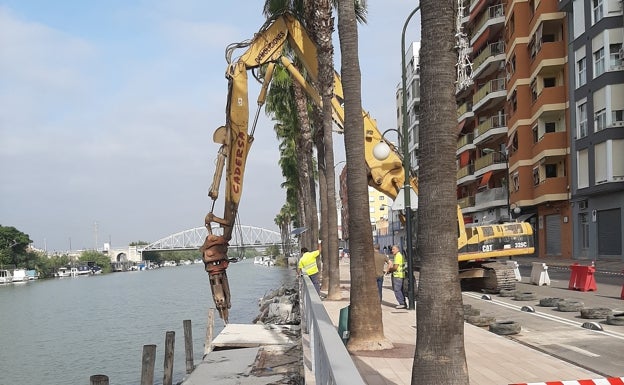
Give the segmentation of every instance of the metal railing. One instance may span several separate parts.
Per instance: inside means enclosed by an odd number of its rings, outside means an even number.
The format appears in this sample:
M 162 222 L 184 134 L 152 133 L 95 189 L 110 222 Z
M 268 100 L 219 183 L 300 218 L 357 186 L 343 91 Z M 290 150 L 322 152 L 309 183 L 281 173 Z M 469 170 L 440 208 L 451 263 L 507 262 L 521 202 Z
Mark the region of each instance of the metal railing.
M 487 58 L 505 53 L 505 45 L 504 40 L 489 44 L 481 53 L 480 52 L 477 56 L 473 61 L 473 69 L 478 69 L 479 67 Z
M 302 332 L 309 334 L 312 371 L 315 377 L 315 383 L 319 385 L 364 385 L 365 383 L 341 339 L 326 310 L 309 277 L 304 275 L 302 280 L 300 300 L 301 310 Z
M 476 92 L 473 96 L 473 108 L 477 104 L 489 94 L 495 92 L 501 91 L 505 91 L 505 78 L 498 78 L 489 81 Z

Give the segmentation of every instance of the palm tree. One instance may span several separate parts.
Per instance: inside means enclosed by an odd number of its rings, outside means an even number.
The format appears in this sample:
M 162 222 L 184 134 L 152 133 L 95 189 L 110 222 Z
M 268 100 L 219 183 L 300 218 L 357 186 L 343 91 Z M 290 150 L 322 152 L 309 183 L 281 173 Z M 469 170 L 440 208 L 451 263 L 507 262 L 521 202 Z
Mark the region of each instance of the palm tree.
M 334 164 L 332 107 L 334 71 L 332 34 L 333 28 L 332 6 L 329 0 L 317 0 L 313 2 L 308 0 L 304 4 L 304 19 L 311 37 L 317 43 L 318 69 L 318 87 L 322 103 L 322 113 L 313 115 L 321 118 L 317 125 L 320 129 L 320 133 L 316 137 L 316 144 L 318 157 L 321 218 L 326 227 L 322 228 L 321 237 L 326 245 L 323 249 L 323 261 L 326 268 L 323 269 L 323 289 L 327 289 L 328 293 L 327 298 L 331 300 L 341 300 L 340 277 L 338 251 L 338 234 Z
M 455 88 L 455 66 L 457 59 L 454 36 L 457 0 L 421 0 L 422 41 L 420 57 L 421 69 L 420 160 L 419 172 L 418 251 L 422 261 L 420 276 L 417 307 L 417 338 L 411 384 L 469 384 L 464 345 L 464 329 L 462 301 L 457 268 L 456 175 L 455 155 L 457 138 L 455 132 L 456 115 Z
M 309 248 L 316 243 L 318 223 L 316 212 L 316 200 L 313 168 L 314 164 L 312 152 L 311 131 L 307 114 L 307 101 L 299 85 L 291 80 L 289 73 L 282 66 L 277 66 L 274 71 L 273 78 L 267 97 L 265 111 L 279 122 L 275 127 L 277 137 L 281 140 L 280 149 L 280 164 L 284 177 L 297 177 L 297 183 L 291 183 L 297 188 L 297 192 L 299 213 L 298 222 L 309 225 L 311 230 L 302 234 L 302 244 Z M 309 168 L 299 166 L 310 164 Z M 292 166 L 288 170 L 284 167 L 288 165 Z
M 361 77 L 358 54 L 358 35 L 356 15 L 353 0 L 338 1 L 338 24 L 341 52 L 341 69 L 344 96 L 345 124 L 344 128 L 349 208 L 349 220 L 351 259 L 350 268 L 351 279 L 350 306 L 350 319 L 349 323 L 350 337 L 347 348 L 353 351 L 391 348 L 391 343 L 384 338 L 380 302 L 376 291 L 372 239 L 372 228 L 370 222 L 368 206 L 368 185 L 364 149 L 364 138 L 361 99 Z

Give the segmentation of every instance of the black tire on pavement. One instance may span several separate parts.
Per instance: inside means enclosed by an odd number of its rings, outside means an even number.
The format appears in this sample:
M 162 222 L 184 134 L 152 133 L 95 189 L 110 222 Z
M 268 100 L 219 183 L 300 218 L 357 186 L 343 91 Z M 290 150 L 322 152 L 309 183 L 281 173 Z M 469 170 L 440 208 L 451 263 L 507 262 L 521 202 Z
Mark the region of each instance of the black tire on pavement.
M 514 321 L 502 321 L 498 322 L 494 322 L 489 325 L 489 331 L 499 335 L 509 335 L 518 334 L 521 330 L 520 324 Z
M 608 308 L 582 308 L 580 311 L 581 318 L 588 319 L 604 319 L 608 316 L 613 314 L 612 310 Z
M 501 289 L 499 293 L 498 293 L 500 297 L 513 297 L 517 292 L 517 290 L 503 289 Z
M 562 312 L 572 312 L 579 311 L 583 308 L 584 304 L 584 303 L 580 301 L 568 300 L 562 300 L 564 301 L 560 301 L 557 305 L 557 309 Z
M 623 326 L 624 326 L 624 312 L 620 313 L 617 313 L 607 316 L 606 322 L 610 325 Z
M 539 306 L 546 307 L 557 307 L 557 306 L 559 302 L 565 300 L 561 298 L 550 297 L 546 298 L 540 299 L 539 304 Z
M 533 301 L 537 299 L 536 294 L 532 292 L 516 292 L 514 296 L 514 300 L 519 301 Z
M 481 327 L 488 326 L 493 323 L 495 322 L 495 318 L 496 317 L 492 316 L 478 315 L 480 316 L 468 316 L 465 321 L 473 325 Z
M 466 311 L 465 309 L 464 314 L 464 320 L 471 316 L 479 316 L 480 314 L 480 310 L 475 308 L 470 308 L 470 309 Z

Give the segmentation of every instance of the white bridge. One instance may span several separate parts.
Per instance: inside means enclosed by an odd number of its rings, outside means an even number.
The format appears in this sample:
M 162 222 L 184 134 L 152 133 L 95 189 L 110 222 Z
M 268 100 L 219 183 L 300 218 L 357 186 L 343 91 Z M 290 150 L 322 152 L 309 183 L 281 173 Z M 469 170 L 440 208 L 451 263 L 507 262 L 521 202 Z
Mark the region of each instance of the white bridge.
M 207 235 L 207 229 L 203 226 L 175 233 L 144 246 L 130 246 L 126 248 L 115 248 L 106 251 L 113 263 L 138 262 L 142 260 L 142 251 L 198 250 L 203 243 Z M 282 240 L 279 232 L 262 228 L 243 225 L 237 225 L 232 234 L 232 238 L 229 243 L 230 248 L 254 247 L 263 248 L 274 245 L 281 245 Z M 216 235 L 223 235 L 223 229 L 217 226 L 212 228 L 212 233 Z
M 233 248 L 248 247 L 265 247 L 273 245 L 280 245 L 282 241 L 280 233 L 262 228 L 244 225 L 240 225 L 235 227 L 232 234 L 232 238 L 229 242 L 229 247 Z M 146 246 L 141 250 L 145 251 L 184 250 L 197 249 L 202 245 L 207 235 L 207 229 L 204 227 L 198 227 L 167 236 Z M 212 227 L 212 233 L 216 235 L 223 235 L 223 229 L 219 227 Z

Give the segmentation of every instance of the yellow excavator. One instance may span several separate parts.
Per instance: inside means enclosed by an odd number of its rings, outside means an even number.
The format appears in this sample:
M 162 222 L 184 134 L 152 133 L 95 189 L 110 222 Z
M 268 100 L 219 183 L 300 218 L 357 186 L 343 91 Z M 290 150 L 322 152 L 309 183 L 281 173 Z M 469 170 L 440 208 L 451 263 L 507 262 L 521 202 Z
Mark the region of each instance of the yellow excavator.
M 301 84 L 312 101 L 320 105 L 322 100 L 315 86 L 317 82 L 317 48 L 302 25 L 293 15 L 286 13 L 267 21 L 251 40 L 231 45 L 226 49 L 228 90 L 225 125 L 217 128 L 213 135 L 214 142 L 220 144 L 213 181 L 208 194 L 212 201 L 212 208 L 204 219 L 208 234 L 201 248 L 206 271 L 208 272 L 214 301 L 222 319 L 227 323 L 230 305 L 230 292 L 226 272 L 229 262 L 227 253 L 242 193 L 246 159 L 252 143 L 259 112 L 263 104 L 275 65 L 280 64 L 288 70 L 294 80 Z M 509 223 L 471 227 L 465 227 L 461 210 L 458 206 L 457 213 L 460 278 L 480 279 L 484 287 L 494 290 L 511 286 L 515 278 L 513 269 L 502 263 L 482 263 L 493 258 L 534 253 L 532 227 L 527 223 Z M 368 113 L 363 111 L 365 138 L 364 144 L 369 184 L 394 200 L 403 187 L 405 175 L 401 158 L 395 147 L 385 139 Z M 250 131 L 249 127 L 248 72 L 264 67 L 262 84 L 257 101 L 258 108 Z M 338 126 L 344 127 L 343 92 L 340 78 L 336 72 L 334 76 L 333 119 Z M 224 211 L 223 217 L 215 216 L 214 211 L 224 170 L 226 175 Z M 387 159 L 379 160 L 373 156 L 373 147 L 383 141 L 393 149 Z M 284 53 L 286 43 L 305 68 L 306 78 Z M 241 56 L 233 61 L 232 56 L 236 49 L 246 49 Z M 215 235 L 212 230 L 215 223 L 223 229 L 222 235 Z M 417 194 L 417 179 L 411 176 L 410 184 Z

